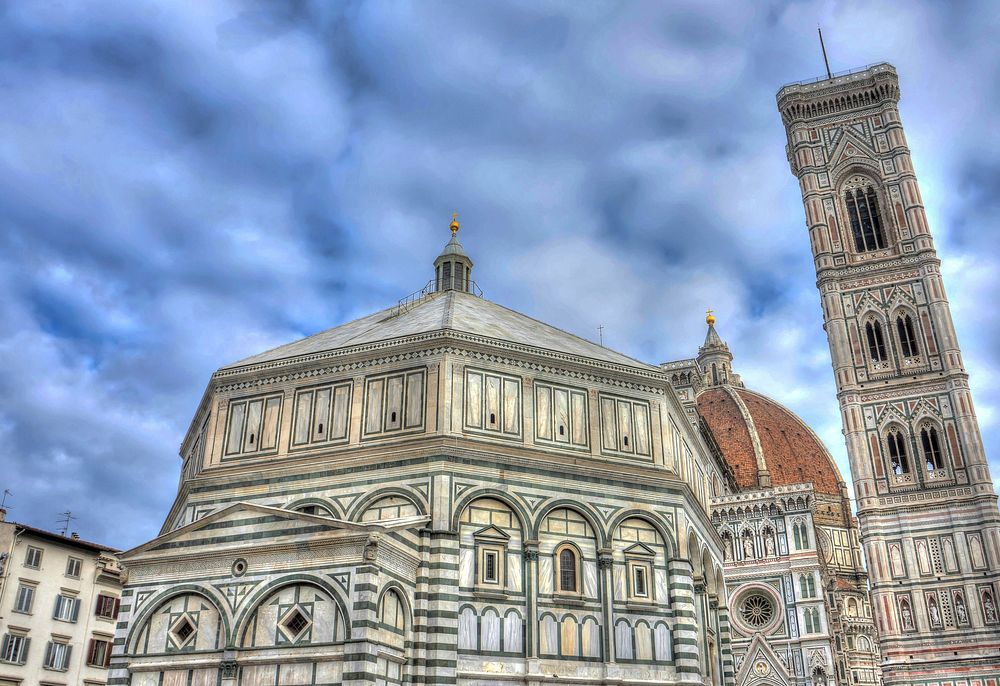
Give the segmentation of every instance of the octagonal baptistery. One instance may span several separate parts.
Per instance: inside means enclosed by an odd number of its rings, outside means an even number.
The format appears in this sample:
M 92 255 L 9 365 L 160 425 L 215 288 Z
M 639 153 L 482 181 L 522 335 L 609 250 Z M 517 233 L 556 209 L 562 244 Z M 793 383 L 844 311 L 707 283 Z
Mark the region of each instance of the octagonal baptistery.
M 128 577 L 111 683 L 139 686 L 547 683 L 571 678 L 575 684 L 733 683 L 720 541 L 708 514 L 709 490 L 717 468 L 697 430 L 692 426 L 663 371 L 488 301 L 479 292 L 453 222 L 451 240 L 436 261 L 432 283 L 388 309 L 222 368 L 213 375 L 182 446 L 183 469 L 178 494 L 159 537 L 123 555 Z

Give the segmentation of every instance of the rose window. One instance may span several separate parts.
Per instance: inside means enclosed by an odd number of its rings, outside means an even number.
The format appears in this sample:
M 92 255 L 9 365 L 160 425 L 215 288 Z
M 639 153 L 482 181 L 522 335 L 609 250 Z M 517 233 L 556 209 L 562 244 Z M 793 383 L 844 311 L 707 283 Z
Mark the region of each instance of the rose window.
M 743 602 L 740 608 L 740 614 L 742 619 L 748 626 L 759 629 L 769 624 L 774 616 L 774 605 L 770 599 L 762 595 L 755 594 L 747 597 Z

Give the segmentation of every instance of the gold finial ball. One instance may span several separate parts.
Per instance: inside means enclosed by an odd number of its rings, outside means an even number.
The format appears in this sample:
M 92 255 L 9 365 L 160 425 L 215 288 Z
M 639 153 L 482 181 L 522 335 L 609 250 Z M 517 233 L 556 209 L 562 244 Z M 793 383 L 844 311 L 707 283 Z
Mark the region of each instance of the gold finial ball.
M 450 225 L 450 229 L 453 235 L 457 233 L 460 227 L 460 225 L 457 219 L 457 212 L 453 212 L 453 216 L 452 221 Z
M 706 318 L 706 322 L 709 326 L 713 326 L 716 321 L 716 319 L 713 314 L 713 310 L 709 309 L 706 313 L 707 314 Z

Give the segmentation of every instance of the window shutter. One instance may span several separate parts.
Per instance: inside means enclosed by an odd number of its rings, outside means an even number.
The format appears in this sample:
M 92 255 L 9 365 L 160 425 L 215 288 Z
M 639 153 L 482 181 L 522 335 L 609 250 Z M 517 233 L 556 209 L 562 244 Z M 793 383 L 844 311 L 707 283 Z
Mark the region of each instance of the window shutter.
M 109 667 L 111 659 L 112 649 L 112 642 L 108 641 L 106 644 L 106 648 L 104 654 L 103 667 Z
M 76 599 L 71 599 L 72 604 L 72 608 L 71 621 L 75 622 L 78 620 L 80 604 L 80 599 L 78 598 Z
M 57 594 L 56 600 L 55 607 L 53 615 L 53 618 L 59 618 L 61 613 L 61 608 L 63 600 L 63 596 Z
M 88 646 L 88 653 L 87 663 L 92 665 L 96 663 L 96 654 L 95 650 L 97 645 L 96 639 L 91 639 Z
M 47 667 L 51 667 L 53 666 L 51 661 L 52 657 L 53 647 L 54 647 L 52 641 L 46 644 L 46 649 L 43 664 Z
M 64 653 L 63 662 L 58 668 L 65 670 L 69 669 L 71 656 L 73 648 L 73 645 L 67 645 Z
M 0 656 L 5 659 L 7 658 L 8 654 L 8 650 L 9 644 L 12 639 L 11 635 L 8 634 L 3 637 L 2 649 L 0 649 Z
M 25 664 L 26 661 L 31 640 L 29 637 L 25 637 L 22 644 L 20 654 L 17 658 L 18 664 Z
M 111 614 L 113 619 L 117 619 L 119 614 L 120 606 L 120 598 L 115 598 L 113 602 L 113 609 Z

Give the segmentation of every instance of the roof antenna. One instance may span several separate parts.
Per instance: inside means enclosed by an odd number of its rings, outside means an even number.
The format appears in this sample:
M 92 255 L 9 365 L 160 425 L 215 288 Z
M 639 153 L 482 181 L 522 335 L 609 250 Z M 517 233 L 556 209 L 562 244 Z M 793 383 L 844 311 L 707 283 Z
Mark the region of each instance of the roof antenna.
M 60 513 L 58 522 L 62 525 L 61 528 L 61 534 L 65 537 L 70 525 L 70 522 L 77 518 L 71 511 L 67 510 L 66 512 Z
M 828 79 L 833 79 L 828 59 L 822 32 L 821 28 L 818 24 L 817 28 L 822 52 Z
M 0 509 L 6 509 L 6 500 L 8 496 L 13 496 L 13 493 L 7 489 L 4 489 L 2 496 L 2 499 L 0 499 Z
M 598 326 L 600 344 L 603 348 L 603 331 L 605 327 L 602 324 Z

